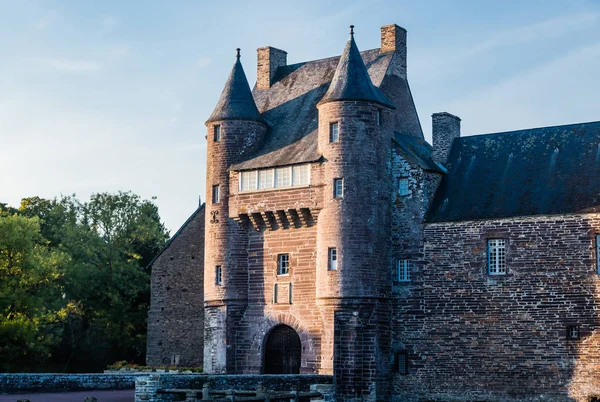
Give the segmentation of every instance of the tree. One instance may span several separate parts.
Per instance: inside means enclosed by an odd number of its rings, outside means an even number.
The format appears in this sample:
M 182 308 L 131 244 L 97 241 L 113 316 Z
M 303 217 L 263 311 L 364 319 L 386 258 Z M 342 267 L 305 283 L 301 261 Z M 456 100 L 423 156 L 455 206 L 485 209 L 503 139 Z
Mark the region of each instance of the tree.
M 31 218 L 6 214 L 0 215 L 0 357 L 0 370 L 5 371 L 31 370 L 44 363 L 51 357 L 52 351 L 60 340 L 61 330 L 59 323 L 64 313 L 64 303 L 59 279 L 62 268 L 67 263 L 67 256 L 59 251 L 49 249 L 46 240 L 41 236 L 38 218 Z

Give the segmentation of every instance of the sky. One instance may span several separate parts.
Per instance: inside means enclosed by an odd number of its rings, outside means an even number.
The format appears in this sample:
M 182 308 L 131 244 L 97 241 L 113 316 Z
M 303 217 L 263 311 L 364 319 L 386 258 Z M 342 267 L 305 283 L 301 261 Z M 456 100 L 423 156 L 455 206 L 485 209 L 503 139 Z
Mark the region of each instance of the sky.
M 431 113 L 447 111 L 462 118 L 462 135 L 468 135 L 600 120 L 600 0 L 456 1 L 313 0 L 301 1 L 156 1 L 148 0 L 58 1 L 0 0 L 0 201 L 16 207 L 23 197 L 38 196 L 48 198 L 72 194 L 85 201 L 95 192 L 131 191 L 147 199 L 154 197 L 162 218 L 172 235 L 198 206 L 198 197 L 205 198 L 206 155 L 205 122 L 212 111 L 235 59 L 235 48 L 242 48 L 242 63 L 252 86 L 256 77 L 256 49 L 267 45 L 287 50 L 289 64 L 339 55 L 348 39 L 349 25 L 354 23 L 356 44 L 362 50 L 380 47 L 380 26 L 395 23 L 408 30 L 408 78 L 426 139 L 431 140 Z

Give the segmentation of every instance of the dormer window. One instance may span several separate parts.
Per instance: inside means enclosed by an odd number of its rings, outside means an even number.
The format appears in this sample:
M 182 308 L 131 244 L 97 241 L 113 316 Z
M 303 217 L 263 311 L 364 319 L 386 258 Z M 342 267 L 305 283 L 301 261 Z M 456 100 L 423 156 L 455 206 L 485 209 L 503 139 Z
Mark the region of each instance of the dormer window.
M 335 142 L 339 142 L 339 127 L 338 122 L 332 122 L 334 123 L 330 123 L 330 128 L 329 132 L 330 136 L 330 141 L 331 143 Z
M 221 141 L 221 126 L 219 125 L 215 125 L 214 128 L 214 142 L 218 142 Z

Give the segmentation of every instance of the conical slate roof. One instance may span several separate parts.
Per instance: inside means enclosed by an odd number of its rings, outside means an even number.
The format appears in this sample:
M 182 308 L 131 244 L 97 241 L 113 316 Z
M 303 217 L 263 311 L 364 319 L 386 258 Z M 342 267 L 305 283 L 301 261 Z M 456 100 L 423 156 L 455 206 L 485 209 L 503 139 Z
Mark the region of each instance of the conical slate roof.
M 379 89 L 372 84 L 369 74 L 360 53 L 354 40 L 353 27 L 351 25 L 351 34 L 342 54 L 333 78 L 328 90 L 319 103 L 321 104 L 333 101 L 350 100 L 372 101 L 390 107 L 395 108 L 394 106 Z
M 220 120 L 247 120 L 264 121 L 257 108 L 247 79 L 240 61 L 239 49 L 237 49 L 236 61 L 230 74 L 216 106 L 213 112 L 207 121 L 207 123 Z

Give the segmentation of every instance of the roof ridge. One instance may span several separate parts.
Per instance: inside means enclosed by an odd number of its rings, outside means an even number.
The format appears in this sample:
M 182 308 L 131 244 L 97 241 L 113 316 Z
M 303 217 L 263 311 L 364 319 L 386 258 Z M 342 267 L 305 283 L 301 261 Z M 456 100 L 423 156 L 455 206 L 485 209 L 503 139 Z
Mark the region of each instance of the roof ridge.
M 300 66 L 308 63 L 319 62 L 333 59 L 341 57 L 341 53 L 340 55 L 333 56 L 317 59 L 310 60 L 286 65 L 287 66 L 282 66 L 282 68 Z M 380 48 L 371 48 L 373 49 L 362 50 L 364 51 L 359 51 L 362 57 L 363 52 L 364 53 L 371 52 L 376 50 L 380 50 Z
M 499 132 L 487 133 L 468 135 L 459 137 L 459 139 L 463 139 L 475 137 L 491 136 L 495 135 L 514 134 L 519 133 L 536 130 L 541 130 L 554 128 L 569 127 L 581 125 L 596 124 L 600 124 L 600 121 L 588 121 L 590 122 L 585 122 L 564 124 L 551 126 L 546 126 L 526 128 L 514 130 Z

